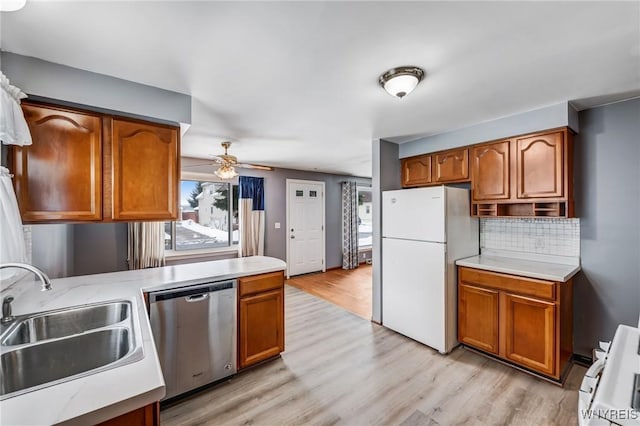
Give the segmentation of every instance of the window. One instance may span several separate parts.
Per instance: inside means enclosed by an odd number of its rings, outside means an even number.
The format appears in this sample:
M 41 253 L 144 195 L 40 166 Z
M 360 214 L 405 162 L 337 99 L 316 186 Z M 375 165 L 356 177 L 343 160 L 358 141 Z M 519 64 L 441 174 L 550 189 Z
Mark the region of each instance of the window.
M 191 180 L 182 180 L 180 186 L 180 197 L 179 220 L 175 222 L 166 222 L 165 227 L 165 250 L 188 250 L 227 247 L 238 243 L 238 185 L 222 182 Z
M 370 187 L 357 187 L 358 195 L 358 247 L 361 248 L 370 247 L 372 244 L 372 192 Z

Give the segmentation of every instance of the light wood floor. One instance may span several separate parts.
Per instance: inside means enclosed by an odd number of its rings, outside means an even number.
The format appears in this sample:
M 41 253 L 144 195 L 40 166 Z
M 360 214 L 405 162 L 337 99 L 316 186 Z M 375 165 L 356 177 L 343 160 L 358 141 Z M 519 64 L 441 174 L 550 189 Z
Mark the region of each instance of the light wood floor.
M 577 424 L 577 389 L 585 369 L 575 365 L 569 376 L 565 389 L 530 376 L 460 348 L 445 356 L 387 329 L 365 320 L 318 298 L 286 285 L 286 349 L 282 357 L 240 374 L 228 381 L 161 412 L 162 425 L 333 425 L 439 425 L 461 424 L 568 425 Z
M 286 281 L 287 284 L 300 289 L 337 305 L 365 319 L 370 320 L 372 313 L 372 265 L 361 264 L 358 268 L 351 270 L 335 269 L 322 273 L 308 274 L 291 278 Z

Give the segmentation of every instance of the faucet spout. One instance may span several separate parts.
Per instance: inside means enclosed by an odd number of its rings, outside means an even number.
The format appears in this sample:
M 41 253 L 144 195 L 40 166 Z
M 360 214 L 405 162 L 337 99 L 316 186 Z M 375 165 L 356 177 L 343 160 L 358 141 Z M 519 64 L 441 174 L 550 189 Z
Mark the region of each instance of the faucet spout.
M 41 291 L 47 291 L 52 289 L 51 282 L 48 276 L 41 270 L 35 266 L 24 263 L 15 262 L 13 263 L 6 263 L 0 264 L 0 269 L 9 268 L 15 268 L 27 270 L 35 274 L 39 278 L 42 283 Z

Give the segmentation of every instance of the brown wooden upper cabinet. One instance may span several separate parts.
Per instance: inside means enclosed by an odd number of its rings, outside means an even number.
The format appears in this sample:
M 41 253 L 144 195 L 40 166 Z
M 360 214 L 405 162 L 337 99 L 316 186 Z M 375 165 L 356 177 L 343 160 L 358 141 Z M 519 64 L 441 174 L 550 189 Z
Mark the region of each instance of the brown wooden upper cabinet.
M 467 148 L 461 149 L 451 150 L 439 153 L 433 155 L 434 167 L 434 182 L 439 183 L 443 183 L 469 180 L 469 158 L 468 160 L 469 151 Z
M 32 146 L 13 147 L 10 156 L 10 167 L 15 175 L 14 184 L 23 222 L 30 223 L 136 220 L 168 220 L 177 218 L 179 174 L 179 143 L 177 127 L 124 119 L 78 109 L 24 101 L 22 106 L 33 140 Z
M 497 142 L 472 147 L 472 196 L 474 201 L 495 200 L 502 200 L 510 198 L 510 177 L 509 173 L 510 155 L 510 140 Z
M 419 156 L 402 159 L 401 163 L 402 177 L 402 187 L 413 187 L 424 186 L 430 184 L 432 180 L 431 177 L 431 155 L 422 155 Z
M 517 195 L 518 198 L 554 198 L 563 196 L 564 170 L 564 132 L 556 132 L 548 134 L 543 134 L 515 139 Z
M 23 102 L 22 106 L 34 143 L 30 146 L 13 148 L 12 167 L 17 198 L 23 222 L 30 223 L 54 220 L 59 221 L 96 221 L 102 219 L 102 148 L 101 117 L 97 114 L 47 106 L 36 105 Z
M 406 188 L 411 187 L 417 187 L 449 183 L 469 181 L 469 153 L 468 148 L 463 148 L 405 158 L 401 160 L 402 178 L 402 187 Z
M 566 127 L 473 146 L 471 157 L 472 191 L 472 214 L 478 216 L 558 217 L 574 217 L 572 179 L 572 153 L 573 133 Z
M 178 205 L 177 196 L 179 178 L 178 161 L 178 137 L 176 128 L 119 119 L 113 119 L 112 124 L 113 215 L 113 220 L 168 220 L 176 218 Z

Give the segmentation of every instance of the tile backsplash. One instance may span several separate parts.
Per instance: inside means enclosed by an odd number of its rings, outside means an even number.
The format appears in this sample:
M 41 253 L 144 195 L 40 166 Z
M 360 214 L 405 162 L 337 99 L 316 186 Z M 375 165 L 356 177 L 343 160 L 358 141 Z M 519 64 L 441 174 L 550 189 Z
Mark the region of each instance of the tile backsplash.
M 32 229 L 30 225 L 23 225 L 23 231 L 25 244 L 26 254 L 25 252 L 26 258 L 26 262 L 30 264 L 32 263 Z
M 480 248 L 488 249 L 504 250 L 562 256 L 580 256 L 580 224 L 579 219 L 556 219 L 512 218 L 480 218 Z

